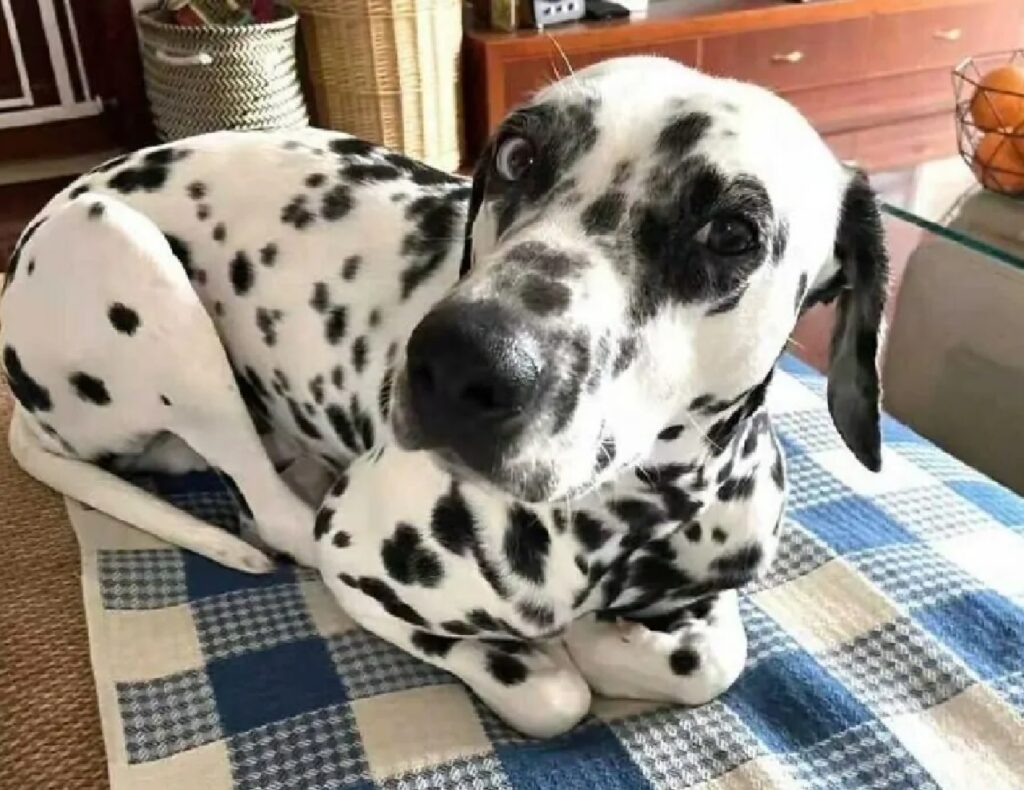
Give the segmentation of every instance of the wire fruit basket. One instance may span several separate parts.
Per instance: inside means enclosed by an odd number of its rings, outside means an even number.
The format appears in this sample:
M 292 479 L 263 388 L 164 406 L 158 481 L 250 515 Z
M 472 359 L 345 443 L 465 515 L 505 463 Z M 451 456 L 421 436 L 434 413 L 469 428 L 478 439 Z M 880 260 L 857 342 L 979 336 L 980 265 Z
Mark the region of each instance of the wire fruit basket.
M 956 99 L 956 124 L 959 152 L 966 164 L 971 168 L 980 184 L 991 191 L 1018 198 L 1024 198 L 1024 50 L 1019 50 L 964 60 L 953 70 L 953 82 Z

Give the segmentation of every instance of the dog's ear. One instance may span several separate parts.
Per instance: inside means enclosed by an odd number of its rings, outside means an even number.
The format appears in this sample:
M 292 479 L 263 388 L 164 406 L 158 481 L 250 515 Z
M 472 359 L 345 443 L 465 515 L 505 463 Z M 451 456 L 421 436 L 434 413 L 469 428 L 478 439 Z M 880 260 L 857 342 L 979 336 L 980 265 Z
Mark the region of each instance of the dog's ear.
M 888 261 L 884 243 L 884 235 L 877 198 L 864 173 L 856 170 L 846 185 L 836 235 L 834 269 L 809 293 L 808 303 L 837 301 L 835 324 L 831 341 L 827 394 L 828 407 L 835 425 L 846 444 L 863 465 L 874 472 L 881 468 L 880 389 L 877 354 L 888 279 Z
M 465 236 L 463 252 L 459 273 L 460 280 L 470 271 L 472 263 L 473 241 L 472 243 L 473 226 L 482 203 L 486 186 L 486 180 L 493 154 L 493 144 L 489 143 L 479 157 L 474 172 L 472 185 L 466 220 Z

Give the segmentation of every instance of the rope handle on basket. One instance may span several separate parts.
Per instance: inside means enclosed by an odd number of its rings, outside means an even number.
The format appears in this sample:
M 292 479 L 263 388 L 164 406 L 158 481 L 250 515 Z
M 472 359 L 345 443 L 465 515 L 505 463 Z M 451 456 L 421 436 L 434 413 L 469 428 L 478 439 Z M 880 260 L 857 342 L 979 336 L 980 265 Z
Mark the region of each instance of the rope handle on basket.
M 177 54 L 160 49 L 154 49 L 154 54 L 157 60 L 169 66 L 210 66 L 213 62 L 213 58 L 209 53 L 201 52 L 186 55 L 182 54 Z

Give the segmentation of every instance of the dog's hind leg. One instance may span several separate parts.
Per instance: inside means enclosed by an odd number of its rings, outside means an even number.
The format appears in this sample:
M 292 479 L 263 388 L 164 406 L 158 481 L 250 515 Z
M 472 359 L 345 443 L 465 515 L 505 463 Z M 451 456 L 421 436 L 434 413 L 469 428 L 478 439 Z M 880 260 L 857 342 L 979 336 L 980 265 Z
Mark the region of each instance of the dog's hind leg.
M 120 504 L 130 493 L 133 498 L 150 496 L 92 465 L 88 471 L 74 466 L 111 454 L 137 455 L 155 438 L 168 433 L 178 436 L 210 464 L 231 476 L 247 500 L 264 542 L 305 562 L 311 561 L 312 513 L 275 474 L 250 420 L 222 343 L 169 243 L 148 218 L 119 202 L 105 197 L 82 197 L 67 203 L 40 225 L 20 256 L 31 263 L 20 271 L 1 302 L 3 368 L 21 405 L 20 421 L 35 424 L 12 427 L 12 444 L 27 470 L 52 486 L 154 534 L 205 553 L 186 533 L 196 525 L 177 510 L 173 519 L 163 507 Z M 235 538 L 240 555 L 226 560 L 223 551 L 211 552 L 212 558 L 250 570 L 265 570 L 269 563 L 251 563 L 254 549 Z

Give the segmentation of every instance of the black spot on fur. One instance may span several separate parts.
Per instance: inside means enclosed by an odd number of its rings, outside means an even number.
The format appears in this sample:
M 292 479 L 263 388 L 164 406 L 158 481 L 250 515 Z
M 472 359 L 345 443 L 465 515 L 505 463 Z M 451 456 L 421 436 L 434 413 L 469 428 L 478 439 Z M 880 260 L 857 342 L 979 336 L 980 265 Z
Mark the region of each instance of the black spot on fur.
M 721 545 L 725 543 L 728 537 L 726 532 L 720 527 L 717 526 L 712 529 L 712 537 L 713 541 Z
M 618 352 L 614 361 L 612 371 L 613 376 L 617 376 L 624 372 L 632 363 L 636 357 L 638 349 L 637 339 L 631 335 L 621 341 Z
M 214 304 L 214 313 L 218 316 L 223 316 L 225 312 L 224 306 L 221 301 L 217 300 Z
M 193 181 L 187 186 L 186 190 L 188 195 L 192 200 L 199 201 L 206 197 L 208 191 L 205 183 L 198 181 Z
M 723 589 L 730 587 L 739 587 L 751 580 L 755 576 L 764 557 L 763 547 L 758 543 L 749 543 L 728 554 L 722 555 L 711 562 L 710 570 L 718 576 Z
M 244 251 L 238 251 L 230 264 L 229 277 L 236 295 L 243 296 L 247 294 L 251 289 L 253 285 L 255 276 L 255 270 L 250 260 Z
M 287 398 L 288 407 L 294 421 L 301 432 L 311 439 L 318 440 L 322 439 L 322 435 L 316 425 L 309 420 L 302 412 L 297 401 L 292 397 Z
M 450 184 L 463 184 L 463 178 L 436 169 L 416 160 L 409 158 L 397 153 L 390 152 L 384 155 L 384 159 L 392 165 L 409 174 L 414 183 L 421 186 L 436 186 Z
M 334 306 L 329 312 L 325 321 L 325 337 L 329 344 L 336 345 L 343 339 L 347 326 L 347 312 L 345 306 Z
M 437 500 L 433 509 L 431 519 L 431 531 L 434 538 L 442 547 L 455 554 L 461 556 L 472 550 L 477 542 L 477 538 L 474 520 L 457 483 L 453 482 L 448 492 Z
M 342 177 L 358 184 L 363 184 L 395 180 L 401 177 L 401 171 L 391 165 L 380 163 L 353 163 L 346 166 L 341 173 Z
M 541 242 L 533 241 L 528 241 L 513 246 L 505 256 L 505 260 L 510 263 L 518 264 L 517 268 L 526 269 L 554 279 L 570 277 L 579 273 L 588 266 L 585 259 L 556 249 Z
M 391 537 L 383 541 L 381 547 L 381 558 L 387 572 L 394 580 L 407 585 L 420 585 L 430 588 L 438 586 L 443 578 L 443 566 L 438 554 L 423 544 L 422 537 L 416 528 L 406 523 L 399 523 Z
M 718 487 L 717 494 L 719 500 L 725 502 L 747 499 L 751 496 L 756 486 L 756 477 L 751 474 L 740 477 L 733 477 L 727 480 Z
M 356 583 L 361 591 L 378 601 L 388 613 L 417 627 L 427 627 L 428 623 L 417 611 L 401 600 L 395 591 L 385 582 L 377 578 L 364 576 L 359 578 Z
M 283 224 L 290 225 L 299 230 L 305 229 L 315 221 L 317 217 L 308 209 L 308 197 L 305 195 L 297 195 L 287 204 L 282 208 L 280 219 Z
M 348 417 L 340 406 L 334 403 L 329 403 L 325 409 L 325 413 L 335 433 L 345 447 L 354 453 L 361 452 L 352 424 Z
M 687 526 L 684 530 L 685 537 L 691 542 L 697 543 L 701 541 L 702 535 L 702 525 L 696 521 Z
M 658 435 L 658 439 L 661 441 L 673 441 L 679 437 L 683 433 L 685 426 L 680 424 L 678 424 L 669 426 L 661 431 Z
M 316 374 L 308 383 L 308 388 L 317 405 L 322 405 L 325 397 L 324 384 L 324 376 L 321 374 Z
M 803 299 L 807 289 L 808 277 L 806 273 L 802 272 L 799 279 L 796 294 L 794 300 L 794 310 L 799 313 L 801 310 Z
M 163 234 L 170 248 L 172 253 L 180 262 L 187 276 L 191 280 L 194 276 L 194 271 L 192 265 L 192 260 L 191 251 L 188 245 L 176 236 L 169 234 Z
M 573 533 L 581 545 L 589 552 L 594 552 L 601 548 L 613 534 L 612 530 L 608 528 L 598 519 L 584 511 L 576 511 L 573 515 L 572 523 L 573 527 Z
M 274 243 L 269 243 L 260 249 L 260 262 L 265 266 L 270 267 L 275 264 L 278 254 L 278 246 Z
M 205 221 L 210 217 L 211 209 L 208 204 L 203 203 L 196 206 L 196 218 L 200 221 Z
M 358 399 L 357 395 L 353 394 L 351 399 L 349 412 L 353 425 L 359 436 L 362 442 L 362 450 L 368 450 L 375 444 L 375 438 L 372 420 L 368 414 L 364 411 Z
M 141 323 L 137 312 L 131 308 L 121 303 L 115 303 L 108 309 L 108 317 L 113 327 L 119 332 L 130 336 L 134 334 Z
M 314 282 L 312 293 L 309 302 L 310 306 L 318 312 L 323 313 L 330 307 L 330 294 L 328 285 L 324 282 Z
M 554 623 L 555 618 L 554 613 L 551 607 L 546 605 L 527 601 L 520 601 L 516 607 L 518 613 L 524 620 L 542 629 L 551 627 Z
M 318 541 L 329 532 L 331 521 L 334 515 L 334 510 L 329 507 L 322 507 L 316 515 L 314 526 L 314 539 Z
M 677 161 L 686 157 L 707 133 L 712 125 L 712 120 L 710 116 L 701 112 L 689 112 L 674 119 L 661 130 L 657 142 L 658 150 Z
M 412 645 L 426 655 L 434 657 L 446 657 L 458 640 L 453 638 L 438 635 L 423 631 L 414 631 L 411 637 L 411 641 Z
M 382 319 L 382 313 L 380 308 L 373 308 L 368 315 L 368 325 L 370 328 L 374 328 L 378 327 Z
M 435 271 L 440 267 L 451 248 L 452 240 L 462 229 L 458 227 L 460 212 L 452 203 L 434 195 L 424 195 L 411 202 L 405 212 L 406 219 L 415 223 L 415 229 L 404 237 L 401 249 L 401 255 L 411 261 L 401 273 L 402 299 L 406 298 Z
M 112 158 L 104 162 L 88 171 L 88 174 L 95 174 L 109 171 L 117 167 L 126 162 L 129 157 L 129 154 L 123 154 Z
M 105 207 L 103 203 L 96 201 L 90 205 L 87 214 L 88 218 L 95 219 L 102 217 L 105 212 Z
M 313 173 L 306 177 L 304 183 L 309 188 L 318 188 L 322 186 L 326 183 L 326 176 L 322 173 Z
M 70 375 L 68 380 L 80 400 L 99 406 L 105 406 L 112 402 L 104 381 L 89 374 L 79 371 Z
M 255 312 L 255 319 L 257 327 L 262 335 L 264 343 L 268 346 L 275 346 L 277 339 L 277 333 L 276 324 L 283 316 L 282 311 L 275 309 L 270 309 L 262 307 L 258 307 Z
M 348 488 L 349 480 L 347 474 L 341 474 L 335 482 L 330 490 L 331 496 L 336 497 L 342 496 Z
M 378 390 L 378 408 L 382 418 L 386 421 L 389 415 L 394 372 L 393 368 L 388 367 L 382 377 Z
M 446 631 L 457 636 L 473 636 L 479 633 L 479 629 L 468 623 L 455 620 L 440 623 L 440 627 Z
M 165 395 L 161 394 L 160 396 L 160 400 L 163 405 L 167 406 L 171 406 L 172 402 Z
M 351 190 L 347 185 L 338 184 L 326 191 L 323 195 L 320 212 L 323 219 L 330 221 L 336 221 L 344 218 L 354 208 L 354 202 Z
M 336 548 L 341 549 L 348 548 L 351 544 L 351 538 L 350 534 L 342 530 L 338 530 L 332 537 L 332 545 Z
M 785 252 L 788 242 L 789 226 L 783 219 L 777 225 L 772 236 L 772 242 L 771 246 L 773 263 L 781 260 Z
M 563 312 L 569 305 L 571 297 L 571 292 L 569 288 L 560 282 L 549 280 L 534 274 L 530 274 L 525 278 L 520 290 L 520 297 L 524 306 L 533 313 L 544 316 Z
M 526 665 L 516 657 L 502 652 L 493 651 L 487 653 L 487 668 L 491 675 L 501 684 L 507 686 L 517 685 L 525 681 L 528 676 L 528 670 Z
M 9 345 L 4 347 L 3 362 L 9 384 L 13 395 L 24 408 L 30 413 L 51 411 L 52 407 L 52 401 L 48 389 L 34 380 L 23 367 L 20 359 L 15 349 Z
M 690 647 L 680 647 L 671 653 L 669 660 L 671 669 L 674 674 L 683 676 L 692 674 L 700 668 L 700 655 Z
M 361 335 L 354 340 L 351 348 L 352 362 L 352 366 L 356 373 L 362 373 L 367 365 L 368 355 L 368 341 L 365 335 Z
M 331 381 L 335 388 L 341 390 L 344 386 L 344 370 L 339 366 L 335 366 L 331 372 Z
M 625 209 L 625 197 L 623 193 L 616 191 L 610 191 L 591 203 L 584 211 L 581 217 L 582 226 L 585 233 L 589 236 L 605 234 L 613 232 L 621 222 Z
M 215 241 L 222 243 L 226 240 L 226 226 L 222 222 L 215 225 L 212 232 L 212 236 Z
M 785 482 L 785 476 L 783 463 L 781 453 L 776 452 L 776 455 L 771 468 L 771 476 L 776 486 L 781 490 L 784 488 Z
M 334 140 L 329 143 L 328 147 L 333 153 L 344 156 L 366 156 L 372 153 L 375 149 L 375 145 L 353 137 Z
M 128 195 L 137 191 L 154 192 L 163 187 L 169 175 L 171 163 L 189 156 L 189 150 L 168 147 L 150 151 L 143 155 L 140 162 L 134 166 L 125 167 L 108 179 L 108 187 Z
M 509 511 L 509 520 L 504 539 L 504 550 L 511 570 L 520 576 L 536 584 L 543 584 L 545 578 L 546 562 L 550 544 L 550 536 L 546 527 L 535 514 L 520 505 L 516 504 Z
M 351 255 L 344 260 L 341 272 L 342 278 L 347 281 L 353 281 L 358 274 L 361 268 L 363 260 L 361 255 Z
M 90 191 L 90 186 L 87 184 L 82 184 L 75 187 L 68 192 L 68 200 L 73 200 Z
M 599 474 L 609 467 L 614 461 L 616 454 L 616 444 L 614 438 L 608 437 L 603 440 L 600 444 L 595 462 L 594 473 Z

